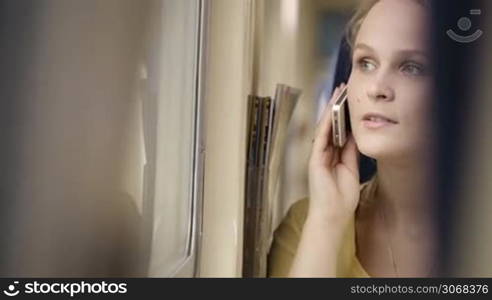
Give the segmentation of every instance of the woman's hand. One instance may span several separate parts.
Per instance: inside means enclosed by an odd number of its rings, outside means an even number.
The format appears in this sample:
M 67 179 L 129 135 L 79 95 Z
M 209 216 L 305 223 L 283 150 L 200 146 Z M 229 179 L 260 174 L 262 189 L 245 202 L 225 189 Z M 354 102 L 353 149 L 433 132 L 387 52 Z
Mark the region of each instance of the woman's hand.
M 345 84 L 342 83 L 334 92 L 331 99 L 324 110 L 323 115 L 316 129 L 315 137 L 309 163 L 309 179 L 310 201 L 308 217 L 320 218 L 329 222 L 333 225 L 345 226 L 353 215 L 357 206 L 359 199 L 360 191 L 358 163 L 358 151 L 354 139 L 352 135 L 348 136 L 347 141 L 342 149 L 336 147 L 333 145 L 331 112 L 334 100 L 338 97 Z
M 352 135 L 349 137 L 343 149 L 335 148 L 332 139 L 331 112 L 333 100 L 336 99 L 344 85 L 340 85 L 334 92 L 330 101 L 325 110 L 317 128 L 309 163 L 309 182 L 310 196 L 308 216 L 304 224 L 297 250 L 289 273 L 290 277 L 337 277 L 338 256 L 343 242 L 343 235 L 359 201 L 359 192 L 358 151 Z

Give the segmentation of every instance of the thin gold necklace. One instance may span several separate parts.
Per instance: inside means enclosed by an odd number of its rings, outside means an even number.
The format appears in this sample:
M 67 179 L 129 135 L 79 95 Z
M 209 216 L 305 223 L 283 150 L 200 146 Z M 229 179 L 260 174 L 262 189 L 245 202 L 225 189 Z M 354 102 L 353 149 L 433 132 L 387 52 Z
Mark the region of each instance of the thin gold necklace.
M 399 274 L 398 269 L 394 255 L 391 244 L 391 239 L 389 233 L 389 232 L 387 229 L 387 225 L 385 215 L 383 209 L 384 211 L 384 208 L 380 208 L 382 209 L 378 211 L 380 212 L 380 217 L 382 217 L 386 234 L 387 240 L 387 246 L 388 250 L 392 263 L 393 268 L 396 275 L 396 277 L 400 277 Z
M 394 272 L 396 275 L 396 277 L 400 277 L 400 275 L 398 271 L 398 267 L 395 258 L 392 247 L 392 243 L 390 235 L 388 230 L 387 227 L 386 219 L 383 206 L 380 207 L 382 207 L 379 214 L 383 219 L 383 221 L 387 238 L 387 246 L 388 250 L 391 260 Z M 432 276 L 437 266 L 436 262 L 434 262 L 433 264 L 432 262 L 430 269 L 428 273 L 429 276 Z

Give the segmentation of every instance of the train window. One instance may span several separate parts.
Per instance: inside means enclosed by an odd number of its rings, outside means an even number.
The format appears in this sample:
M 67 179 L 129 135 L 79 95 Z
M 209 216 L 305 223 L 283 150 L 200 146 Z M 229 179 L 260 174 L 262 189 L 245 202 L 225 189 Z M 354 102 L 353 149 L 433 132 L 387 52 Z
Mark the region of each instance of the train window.
M 192 0 L 178 1 L 158 1 L 157 8 L 153 10 L 146 64 L 142 66 L 141 72 L 144 94 L 143 105 L 146 164 L 143 177 L 145 180 L 144 203 L 149 202 L 153 215 L 148 217 L 153 218 L 151 252 L 149 272 L 149 276 L 191 275 L 194 257 L 195 243 L 193 239 L 194 227 L 196 189 L 194 175 L 197 171 L 196 149 L 197 135 L 198 84 L 197 80 L 200 21 L 200 2 Z
M 20 1 L 2 1 L 0 15 L 0 60 L 4 67 L 0 72 L 3 84 L 0 93 L 2 101 L 0 138 L 4 144 L 0 157 L 3 172 L 0 178 L 0 209 L 2 226 L 0 258 L 0 274 L 9 277 L 142 277 L 194 276 L 200 211 L 201 143 L 199 73 L 202 1 L 190 0 L 105 0 L 69 1 L 41 0 L 35 3 Z

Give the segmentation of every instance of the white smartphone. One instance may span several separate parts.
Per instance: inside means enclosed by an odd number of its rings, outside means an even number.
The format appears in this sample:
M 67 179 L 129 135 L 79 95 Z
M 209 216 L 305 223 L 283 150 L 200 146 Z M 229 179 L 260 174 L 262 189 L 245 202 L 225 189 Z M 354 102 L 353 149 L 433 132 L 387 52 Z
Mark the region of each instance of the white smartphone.
M 336 147 L 343 147 L 346 141 L 347 137 L 348 124 L 347 124 L 349 116 L 348 117 L 347 98 L 347 86 L 345 86 L 340 93 L 340 95 L 336 98 L 332 108 L 332 124 L 333 142 Z

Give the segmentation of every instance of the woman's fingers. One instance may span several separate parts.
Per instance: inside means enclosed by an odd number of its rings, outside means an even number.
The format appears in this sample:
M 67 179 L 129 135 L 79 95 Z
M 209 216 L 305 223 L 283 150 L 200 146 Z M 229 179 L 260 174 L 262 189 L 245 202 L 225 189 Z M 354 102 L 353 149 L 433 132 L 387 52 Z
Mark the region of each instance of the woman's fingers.
M 329 118 L 331 109 L 330 107 L 332 103 L 330 98 L 330 100 L 326 104 L 320 119 L 316 125 L 314 137 L 316 138 L 319 134 L 322 128 L 322 125 L 325 124 L 326 120 L 326 118 Z M 334 89 L 333 95 L 334 95 L 339 93 L 339 89 L 338 87 Z
M 322 115 L 322 117 L 316 129 L 315 133 L 315 137 L 313 145 L 313 151 L 322 152 L 326 150 L 330 143 L 331 139 L 331 112 L 333 104 L 333 100 L 339 96 L 340 92 L 344 85 L 344 83 L 334 90 L 333 94 L 330 100 L 326 106 Z
M 323 152 L 326 148 L 328 144 L 329 140 L 329 134 L 331 134 L 331 110 L 332 104 L 328 103 L 326 106 L 321 119 L 316 129 L 314 141 L 313 146 L 313 151 L 318 152 Z
M 354 135 L 350 134 L 342 151 L 341 158 L 341 163 L 344 164 L 347 168 L 351 170 L 353 174 L 358 176 L 359 153 L 353 136 Z

